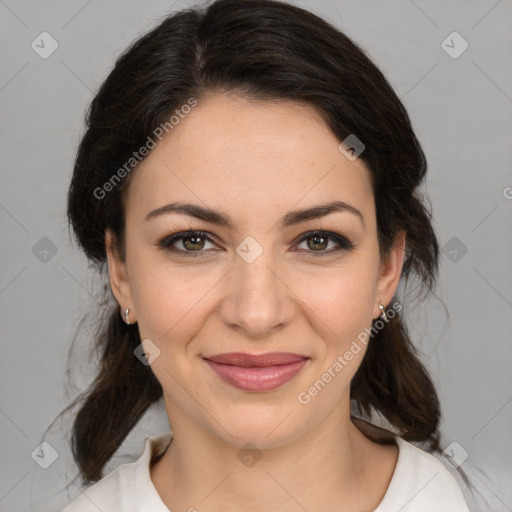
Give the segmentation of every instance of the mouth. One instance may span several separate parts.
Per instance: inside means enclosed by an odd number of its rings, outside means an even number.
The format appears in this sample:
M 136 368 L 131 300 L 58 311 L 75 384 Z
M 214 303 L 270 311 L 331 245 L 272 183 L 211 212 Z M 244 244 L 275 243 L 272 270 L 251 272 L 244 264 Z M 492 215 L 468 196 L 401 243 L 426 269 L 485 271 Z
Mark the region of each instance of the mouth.
M 300 372 L 309 359 L 305 356 L 291 353 L 276 352 L 257 355 L 242 353 L 229 353 L 216 355 L 202 358 L 212 368 L 223 381 L 241 390 L 255 392 L 270 391 L 284 385 Z

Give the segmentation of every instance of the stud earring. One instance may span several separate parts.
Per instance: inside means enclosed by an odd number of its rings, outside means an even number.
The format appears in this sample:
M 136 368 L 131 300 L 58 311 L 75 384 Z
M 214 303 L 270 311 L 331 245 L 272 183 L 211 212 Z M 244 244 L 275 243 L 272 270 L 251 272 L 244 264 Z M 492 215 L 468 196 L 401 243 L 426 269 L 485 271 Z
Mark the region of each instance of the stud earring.
M 128 308 L 127 307 L 124 311 L 124 317 L 123 315 L 124 322 L 128 325 L 130 325 L 129 316 L 130 309 Z

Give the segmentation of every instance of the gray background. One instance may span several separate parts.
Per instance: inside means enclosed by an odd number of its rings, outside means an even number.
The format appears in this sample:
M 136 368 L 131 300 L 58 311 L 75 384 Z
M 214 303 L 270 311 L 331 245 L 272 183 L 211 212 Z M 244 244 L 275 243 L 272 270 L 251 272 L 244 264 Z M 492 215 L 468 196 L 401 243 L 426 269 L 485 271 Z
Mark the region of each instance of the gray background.
M 512 511 L 512 373 L 509 368 L 512 354 L 512 231 L 511 227 L 512 191 L 512 84 L 510 64 L 512 60 L 511 1 L 459 1 L 315 1 L 293 2 L 310 8 L 335 24 L 361 45 L 380 66 L 404 102 L 428 158 L 430 171 L 427 186 L 439 237 L 444 250 L 438 295 L 418 308 L 408 308 L 412 333 L 437 384 L 443 411 L 443 448 L 456 440 L 454 455 L 459 458 L 465 449 L 470 457 L 461 465 L 492 506 L 476 505 L 474 510 Z M 83 333 L 71 366 L 79 369 L 66 387 L 66 358 L 80 318 L 94 307 L 97 279 L 84 258 L 70 242 L 65 220 L 65 202 L 74 156 L 83 128 L 84 110 L 121 51 L 168 12 L 191 2 L 49 1 L 0 1 L 0 82 L 1 156 L 0 221 L 1 232 L 0 315 L 2 352 L 0 378 L 0 511 L 58 510 L 81 491 L 74 485 L 62 490 L 76 471 L 64 436 L 72 420 L 57 425 L 44 437 L 59 454 L 49 469 L 42 469 L 31 457 L 52 420 L 88 382 L 94 372 L 94 360 L 86 364 L 88 336 Z M 168 430 L 168 423 L 161 406 L 154 407 L 130 435 L 108 469 L 141 453 L 143 437 Z M 43 30 L 58 42 L 57 50 L 44 60 L 30 46 Z M 450 57 L 441 43 L 456 30 L 470 46 L 457 58 Z M 452 52 L 461 49 L 461 40 L 448 41 Z

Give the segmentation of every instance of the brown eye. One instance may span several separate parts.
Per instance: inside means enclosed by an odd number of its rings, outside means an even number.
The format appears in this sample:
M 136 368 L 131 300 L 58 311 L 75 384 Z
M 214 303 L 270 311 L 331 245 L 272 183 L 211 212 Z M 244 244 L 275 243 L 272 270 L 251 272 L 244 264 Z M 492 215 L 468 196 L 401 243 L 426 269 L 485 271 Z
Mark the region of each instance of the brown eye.
M 355 246 L 350 241 L 338 234 L 330 232 L 317 231 L 315 232 L 307 233 L 301 239 L 300 244 L 305 243 L 307 247 L 304 251 L 312 253 L 319 253 L 315 255 L 321 256 L 325 254 L 329 254 L 343 250 L 350 250 Z M 328 249 L 329 243 L 335 244 Z
M 205 244 L 210 243 L 213 245 L 213 240 L 206 233 L 197 231 L 188 231 L 167 236 L 156 245 L 170 252 L 177 253 L 186 256 L 199 256 L 207 254 L 209 251 L 205 248 Z
M 308 247 L 314 251 L 326 249 L 328 245 L 329 239 L 328 237 L 321 235 L 314 235 L 312 236 L 307 238 L 308 242 L 312 243 L 308 243 Z
M 193 250 L 191 251 L 200 250 L 205 246 L 205 241 L 203 237 L 194 235 L 190 235 L 182 238 L 182 243 L 184 247 L 188 250 Z

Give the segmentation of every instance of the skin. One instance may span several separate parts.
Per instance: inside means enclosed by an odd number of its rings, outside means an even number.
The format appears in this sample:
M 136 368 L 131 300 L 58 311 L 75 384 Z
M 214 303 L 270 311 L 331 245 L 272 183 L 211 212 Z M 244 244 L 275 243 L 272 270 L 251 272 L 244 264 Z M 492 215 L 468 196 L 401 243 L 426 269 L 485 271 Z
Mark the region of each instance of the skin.
M 150 366 L 163 388 L 165 405 L 174 438 L 162 459 L 151 466 L 151 478 L 165 505 L 174 512 L 190 510 L 211 511 L 313 511 L 373 510 L 383 498 L 396 464 L 399 449 L 394 445 L 383 446 L 368 439 L 350 421 L 350 383 L 364 356 L 366 345 L 306 406 L 297 400 L 299 393 L 308 390 L 380 313 L 379 304 L 389 305 L 398 285 L 403 262 L 405 233 L 400 233 L 388 257 L 381 258 L 378 245 L 375 206 L 368 170 L 360 159 L 349 161 L 338 149 L 339 142 L 314 108 L 295 102 L 262 102 L 216 93 L 203 100 L 158 144 L 136 170 L 126 198 L 126 261 L 121 260 L 112 245 L 112 233 L 105 232 L 111 288 L 122 309 L 130 308 L 130 323 L 137 322 L 142 339 L 150 339 L 161 352 Z M 310 358 L 299 374 L 278 389 L 265 392 L 245 392 L 224 383 L 202 358 L 226 352 L 266 353 L 275 351 L 298 353 Z M 176 200 L 224 211 L 232 219 L 233 229 L 174 212 L 144 220 L 149 212 Z M 361 212 L 362 218 L 343 210 L 281 229 L 277 223 L 288 212 L 336 200 L 347 202 Z M 200 238 L 201 257 L 173 253 L 157 245 L 168 234 L 200 229 L 212 235 L 214 243 Z M 335 240 L 315 252 L 315 240 L 302 238 L 313 229 L 338 233 L 354 244 L 353 249 L 333 251 Z M 249 264 L 235 250 L 248 235 L 262 247 L 263 253 Z M 242 464 L 236 453 L 248 443 L 255 445 L 261 458 L 250 468 Z M 177 250 L 194 252 L 194 247 L 179 240 L 173 244 Z

